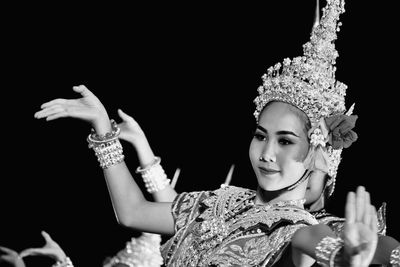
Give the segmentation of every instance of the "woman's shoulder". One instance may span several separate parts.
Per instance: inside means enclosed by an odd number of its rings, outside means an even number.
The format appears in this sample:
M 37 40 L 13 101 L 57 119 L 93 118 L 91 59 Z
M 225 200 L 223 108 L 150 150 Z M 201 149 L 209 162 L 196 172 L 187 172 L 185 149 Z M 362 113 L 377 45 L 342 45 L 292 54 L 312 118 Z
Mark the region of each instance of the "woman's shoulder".
M 222 184 L 221 187 L 213 191 L 214 193 L 219 195 L 224 194 L 244 194 L 255 195 L 256 191 L 251 189 L 240 187 L 230 185 L 226 185 Z
M 181 199 L 181 200 L 185 199 L 202 198 L 207 198 L 215 196 L 245 196 L 243 195 L 250 196 L 255 196 L 256 191 L 251 189 L 240 187 L 228 185 L 222 185 L 221 187 L 213 190 L 196 191 L 184 192 L 180 193 L 176 198 L 176 200 Z

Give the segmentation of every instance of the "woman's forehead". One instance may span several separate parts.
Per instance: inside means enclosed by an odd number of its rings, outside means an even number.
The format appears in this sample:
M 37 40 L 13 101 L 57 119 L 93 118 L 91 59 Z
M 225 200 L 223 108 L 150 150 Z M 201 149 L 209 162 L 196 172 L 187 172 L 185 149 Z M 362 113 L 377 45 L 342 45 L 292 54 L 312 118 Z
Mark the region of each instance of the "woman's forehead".
M 304 126 L 304 121 L 300 119 L 300 117 L 296 112 L 295 108 L 289 104 L 281 102 L 274 102 L 267 105 L 264 109 L 259 118 L 259 125 L 266 129 L 268 131 L 293 131 L 299 134 L 303 132 Z

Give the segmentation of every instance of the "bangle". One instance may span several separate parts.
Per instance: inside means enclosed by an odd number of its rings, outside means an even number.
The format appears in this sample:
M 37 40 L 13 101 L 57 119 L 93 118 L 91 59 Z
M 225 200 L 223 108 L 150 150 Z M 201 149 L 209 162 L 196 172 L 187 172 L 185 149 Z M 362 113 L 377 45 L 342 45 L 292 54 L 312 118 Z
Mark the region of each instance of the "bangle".
M 142 166 L 137 167 L 136 171 L 134 172 L 139 173 L 145 173 L 149 171 L 150 171 L 150 169 L 157 165 L 160 165 L 161 161 L 161 158 L 157 156 L 156 155 L 152 163 L 147 166 L 144 168 L 140 167 Z
M 119 140 L 117 139 L 104 143 L 93 147 L 93 151 L 94 150 L 101 168 L 106 169 L 112 166 L 120 163 L 124 160 L 123 149 L 121 144 Z
M 111 127 L 111 132 L 110 132 L 103 134 L 97 134 L 95 130 L 92 127 L 91 132 L 91 133 L 88 138 L 89 140 L 90 138 L 91 142 L 97 142 L 102 143 L 100 142 L 108 141 L 112 139 L 114 139 L 119 136 L 120 132 L 120 129 L 115 121 L 116 120 L 111 119 L 110 121 Z
M 140 166 L 136 169 L 136 173 L 140 173 L 145 184 L 146 188 L 146 189 L 149 193 L 153 193 L 162 190 L 170 183 L 170 179 L 167 179 L 167 175 L 166 175 L 164 170 L 160 164 L 161 160 L 161 158 L 156 156 L 153 162 L 153 163 L 146 167 L 145 168 L 141 168 Z
M 88 147 L 93 149 L 97 158 L 101 168 L 106 169 L 112 166 L 120 163 L 124 160 L 123 149 L 118 137 L 120 133 L 120 129 L 114 120 L 111 119 L 112 131 L 103 135 L 97 135 L 92 128 L 92 133 L 87 136 Z
M 53 267 L 74 267 L 72 262 L 70 258 L 69 257 L 65 257 L 62 261 L 57 261 L 56 263 L 51 266 Z
M 390 262 L 391 266 L 398 267 L 400 267 L 400 245 L 398 246 L 394 249 L 392 251 L 390 257 Z
M 87 138 L 87 142 L 89 143 L 89 148 L 93 148 L 94 146 L 99 145 L 106 142 L 110 142 L 118 138 L 118 137 L 120 133 L 120 129 L 117 124 L 114 120 L 111 120 L 111 126 L 112 130 L 111 131 L 101 135 L 96 133 L 94 129 L 92 128 L 90 133 Z
M 337 254 L 341 249 L 342 248 L 344 243 L 342 239 L 340 238 L 336 238 L 328 236 L 325 236 L 317 245 L 315 251 L 317 263 L 321 265 L 322 266 L 335 266 L 335 258 Z

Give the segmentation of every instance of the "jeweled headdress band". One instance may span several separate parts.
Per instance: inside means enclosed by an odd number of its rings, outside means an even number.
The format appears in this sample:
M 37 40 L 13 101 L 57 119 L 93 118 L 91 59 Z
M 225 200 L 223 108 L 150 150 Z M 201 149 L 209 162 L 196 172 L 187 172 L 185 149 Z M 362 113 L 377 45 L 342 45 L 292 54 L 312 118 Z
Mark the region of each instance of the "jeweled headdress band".
M 327 165 L 324 171 L 328 173 L 331 178 L 328 182 L 328 185 L 334 185 L 337 169 L 341 159 L 341 153 L 343 147 L 331 146 L 328 137 L 329 132 L 323 131 L 330 127 L 325 125 L 325 119 L 334 116 L 343 116 L 346 110 L 345 105 L 346 85 L 336 80 L 335 75 L 336 68 L 335 65 L 338 52 L 336 51 L 334 42 L 337 38 L 337 33 L 341 24 L 338 17 L 345 12 L 344 5 L 344 0 L 327 0 L 327 4 L 322 10 L 322 16 L 318 23 L 315 23 L 311 34 L 310 41 L 303 45 L 304 55 L 290 59 L 288 58 L 284 59 L 282 64 L 278 63 L 268 69 L 266 74 L 262 76 L 263 83 L 258 89 L 259 94 L 255 99 L 256 108 L 254 115 L 258 121 L 259 116 L 265 106 L 272 101 L 282 101 L 293 105 L 303 111 L 308 117 L 312 125 L 312 131 L 309 133 L 312 145 L 316 147 L 321 147 L 325 154 L 327 154 Z M 315 160 L 314 157 L 309 160 Z

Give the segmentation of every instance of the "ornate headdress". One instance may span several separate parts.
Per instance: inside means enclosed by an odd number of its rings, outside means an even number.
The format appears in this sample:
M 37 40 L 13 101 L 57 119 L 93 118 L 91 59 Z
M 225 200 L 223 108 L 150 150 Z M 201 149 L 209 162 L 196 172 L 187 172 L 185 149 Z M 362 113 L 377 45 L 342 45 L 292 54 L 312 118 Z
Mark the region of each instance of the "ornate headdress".
M 281 101 L 291 104 L 304 112 L 308 117 L 312 125 L 309 135 L 313 153 L 309 153 L 307 164 L 315 164 L 316 158 L 323 158 L 325 167 L 320 169 L 329 174 L 330 178 L 327 185 L 331 185 L 329 195 L 333 193 L 336 175 L 343 147 L 347 147 L 358 137 L 352 130 L 357 116 L 350 116 L 352 111 L 353 107 L 345 114 L 345 98 L 347 86 L 335 79 L 335 64 L 338 53 L 335 48 L 334 42 L 337 38 L 337 34 L 340 26 L 339 17 L 344 11 L 344 0 L 327 0 L 321 19 L 313 26 L 310 41 L 303 45 L 304 55 L 292 59 L 286 58 L 282 64 L 278 63 L 268 69 L 266 74 L 262 75 L 263 83 L 258 89 L 259 95 L 255 98 L 256 110 L 254 114 L 258 122 L 259 116 L 266 104 L 272 101 Z M 316 153 L 317 149 L 324 153 Z

